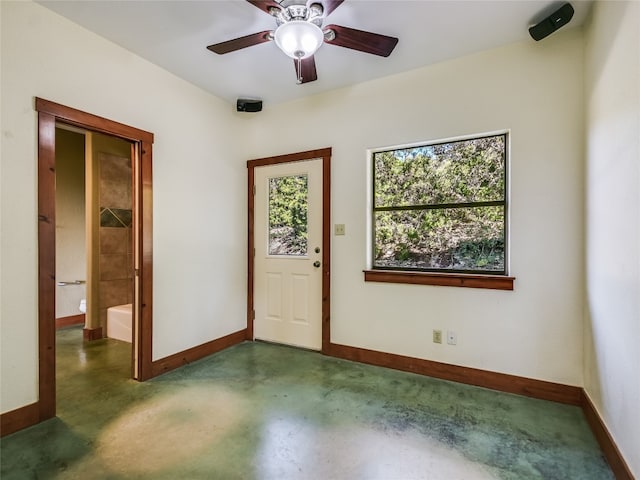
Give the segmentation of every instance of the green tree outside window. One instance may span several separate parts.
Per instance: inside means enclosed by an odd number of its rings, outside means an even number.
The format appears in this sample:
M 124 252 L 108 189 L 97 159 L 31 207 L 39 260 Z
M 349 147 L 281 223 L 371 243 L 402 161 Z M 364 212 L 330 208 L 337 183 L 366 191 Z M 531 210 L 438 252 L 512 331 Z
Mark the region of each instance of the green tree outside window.
M 373 268 L 384 269 L 506 274 L 506 134 L 378 152 L 373 154 Z

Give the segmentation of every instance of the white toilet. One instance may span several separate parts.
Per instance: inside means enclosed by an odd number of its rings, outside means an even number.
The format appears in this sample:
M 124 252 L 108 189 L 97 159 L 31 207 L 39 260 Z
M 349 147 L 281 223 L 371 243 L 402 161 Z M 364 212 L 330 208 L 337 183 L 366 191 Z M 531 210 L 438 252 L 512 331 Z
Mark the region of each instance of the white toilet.
M 86 313 L 86 299 L 82 299 L 80 300 L 79 311 L 84 314 Z

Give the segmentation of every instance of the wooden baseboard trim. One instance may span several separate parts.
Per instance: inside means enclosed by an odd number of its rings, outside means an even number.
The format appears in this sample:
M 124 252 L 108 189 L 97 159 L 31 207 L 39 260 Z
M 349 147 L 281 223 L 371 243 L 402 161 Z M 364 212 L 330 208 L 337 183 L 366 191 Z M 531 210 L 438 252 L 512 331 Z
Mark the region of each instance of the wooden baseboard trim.
M 617 480 L 636 480 L 633 475 L 587 392 L 582 388 L 459 366 L 331 343 L 324 354 L 334 357 L 428 376 L 541 399 L 580 406 Z M 220 351 L 247 340 L 247 330 L 245 329 L 153 362 L 152 367 L 153 376 L 157 376 Z M 39 401 L 0 415 L 0 438 L 41 422 Z M 98 330 L 102 333 L 102 328 L 84 331 L 94 332 Z
M 152 363 L 152 376 L 154 377 L 193 362 L 242 342 L 246 341 L 247 331 L 245 329 L 192 348 L 158 360 Z
M 2 414 L 0 416 L 0 438 L 20 430 L 36 424 L 40 422 L 40 406 L 38 401 L 34 403 L 30 404 Z
M 588 423 L 602 450 L 605 457 L 617 480 L 635 480 L 632 473 L 590 398 L 583 388 L 465 367 L 458 366 L 405 356 L 341 345 L 331 343 L 324 353 L 333 357 L 415 373 L 442 379 L 530 397 L 578 406 L 582 408 Z
M 101 327 L 90 329 L 92 328 L 84 328 L 83 331 L 83 337 L 84 341 L 90 341 L 99 340 L 103 338 L 103 328 Z
M 85 323 L 85 314 L 76 315 L 59 318 L 55 319 L 56 329 L 77 325 L 81 325 Z
M 582 388 L 582 408 L 588 423 L 602 450 L 605 457 L 617 480 L 634 480 L 634 477 L 600 415 L 596 409 L 594 404 L 585 390 Z
M 338 358 L 415 373 L 442 379 L 540 399 L 579 406 L 582 406 L 582 388 L 511 375 L 464 367 L 432 361 L 331 343 L 325 354 Z

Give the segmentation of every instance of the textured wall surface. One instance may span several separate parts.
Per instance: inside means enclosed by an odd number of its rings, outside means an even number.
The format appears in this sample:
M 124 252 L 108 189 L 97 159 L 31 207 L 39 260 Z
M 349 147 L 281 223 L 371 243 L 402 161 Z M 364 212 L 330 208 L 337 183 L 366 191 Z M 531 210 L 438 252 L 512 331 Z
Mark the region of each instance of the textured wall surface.
M 584 348 L 585 352 L 585 389 L 599 411 L 618 446 L 636 477 L 640 477 L 640 377 L 638 370 L 640 363 L 640 2 L 596 2 L 586 37 L 586 93 L 587 110 L 586 243 L 586 287 Z

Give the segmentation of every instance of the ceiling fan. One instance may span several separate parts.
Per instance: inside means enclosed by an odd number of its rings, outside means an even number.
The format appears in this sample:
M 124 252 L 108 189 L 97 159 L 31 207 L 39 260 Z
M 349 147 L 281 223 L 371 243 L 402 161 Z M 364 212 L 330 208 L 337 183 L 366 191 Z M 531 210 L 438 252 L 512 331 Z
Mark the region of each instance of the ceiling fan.
M 398 42 L 397 38 L 337 25 L 330 25 L 323 27 L 323 20 L 338 7 L 342 4 L 344 0 L 246 0 L 250 3 L 276 19 L 276 30 L 267 30 L 208 46 L 207 49 L 219 54 L 224 54 L 262 43 L 273 41 L 285 54 L 294 59 L 298 85 L 317 80 L 317 75 L 314 54 L 322 44 L 326 43 L 385 57 L 389 56 Z

